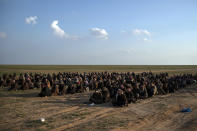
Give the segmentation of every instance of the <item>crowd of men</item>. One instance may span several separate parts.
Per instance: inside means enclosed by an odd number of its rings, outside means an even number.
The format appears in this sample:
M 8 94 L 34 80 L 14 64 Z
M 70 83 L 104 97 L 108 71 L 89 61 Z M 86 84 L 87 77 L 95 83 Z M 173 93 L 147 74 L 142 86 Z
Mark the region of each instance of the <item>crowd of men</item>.
M 114 106 L 126 106 L 130 103 L 135 102 L 140 99 L 145 99 L 151 97 L 155 95 L 164 95 L 168 93 L 173 93 L 180 88 L 184 88 L 189 85 L 196 83 L 197 77 L 197 73 L 196 75 L 188 74 L 184 74 L 169 76 L 168 73 L 153 74 L 152 72 L 145 72 L 138 74 L 132 72 L 124 73 L 111 72 L 113 73 L 105 72 L 78 73 L 59 72 L 59 73 L 46 74 L 34 73 L 22 73 L 18 76 L 16 73 L 12 74 L 3 74 L 0 78 L 0 86 L 9 87 L 9 90 L 24 90 L 38 88 L 42 89 L 38 96 L 44 97 L 47 96 L 52 96 L 70 94 L 76 93 L 87 92 L 90 90 L 94 90 L 93 94 L 90 97 L 89 102 L 92 103 L 99 104 L 111 101 Z
M 141 99 L 145 99 L 151 97 L 155 95 L 164 95 L 169 93 L 173 93 L 177 90 L 193 84 L 196 83 L 197 77 L 197 73 L 196 75 L 188 74 L 176 75 L 169 77 L 167 73 L 154 74 L 150 72 L 144 72 L 140 74 L 130 73 L 123 73 L 121 74 L 117 73 L 113 73 L 109 75 L 105 74 L 98 81 L 98 88 L 93 94 L 90 98 L 90 102 L 98 104 L 107 102 L 111 100 L 113 105 L 123 107 L 121 106 L 126 106 L 131 102 L 135 103 L 137 100 Z

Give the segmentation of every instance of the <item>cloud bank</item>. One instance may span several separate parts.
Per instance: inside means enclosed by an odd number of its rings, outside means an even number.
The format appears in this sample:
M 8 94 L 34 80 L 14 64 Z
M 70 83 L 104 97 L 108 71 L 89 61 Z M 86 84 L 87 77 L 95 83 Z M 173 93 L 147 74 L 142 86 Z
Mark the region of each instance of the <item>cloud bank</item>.
M 35 21 L 39 18 L 36 16 L 29 16 L 31 17 L 27 17 L 25 20 L 26 23 L 29 24 L 33 24 L 33 25 L 37 23 L 37 21 Z
M 90 29 L 91 35 L 92 35 L 98 38 L 103 39 L 108 39 L 108 34 L 106 30 L 104 29 L 96 28 L 92 28 Z

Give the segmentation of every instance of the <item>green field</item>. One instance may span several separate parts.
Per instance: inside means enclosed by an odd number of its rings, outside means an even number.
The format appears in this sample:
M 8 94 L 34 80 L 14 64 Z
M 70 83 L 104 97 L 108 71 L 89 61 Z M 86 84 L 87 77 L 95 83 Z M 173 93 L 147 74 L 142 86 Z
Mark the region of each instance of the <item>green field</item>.
M 20 72 L 101 72 L 105 71 L 112 72 L 128 72 L 126 71 L 135 72 L 141 72 L 145 71 L 160 72 L 166 72 L 183 73 L 181 72 L 196 73 L 197 71 L 197 65 L 0 65 L 0 72 L 9 72 L 7 73 Z

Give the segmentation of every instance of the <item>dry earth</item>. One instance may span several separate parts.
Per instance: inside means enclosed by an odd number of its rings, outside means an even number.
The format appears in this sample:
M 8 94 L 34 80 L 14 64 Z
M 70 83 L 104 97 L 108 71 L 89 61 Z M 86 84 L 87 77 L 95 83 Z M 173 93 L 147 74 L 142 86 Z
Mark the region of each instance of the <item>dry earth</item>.
M 36 130 L 75 130 L 79 130 L 83 131 L 92 130 L 100 131 L 109 130 L 134 130 L 138 131 L 149 130 L 184 130 L 182 131 L 189 130 L 193 131 L 197 129 L 197 85 L 194 86 L 185 88 L 180 90 L 175 93 L 161 96 L 155 96 L 155 97 L 140 101 L 135 104 L 131 104 L 127 107 L 121 108 L 115 108 L 109 103 L 98 105 L 91 106 L 86 103 L 88 100 L 90 93 L 75 94 L 71 95 L 51 97 L 39 98 L 41 97 L 36 97 L 40 90 L 14 91 L 9 92 L 5 89 L 0 89 L 0 130 L 27 130 L 31 131 Z M 193 111 L 189 113 L 181 113 L 180 110 L 185 107 L 190 107 Z M 42 123 L 39 119 L 43 117 L 47 120 Z

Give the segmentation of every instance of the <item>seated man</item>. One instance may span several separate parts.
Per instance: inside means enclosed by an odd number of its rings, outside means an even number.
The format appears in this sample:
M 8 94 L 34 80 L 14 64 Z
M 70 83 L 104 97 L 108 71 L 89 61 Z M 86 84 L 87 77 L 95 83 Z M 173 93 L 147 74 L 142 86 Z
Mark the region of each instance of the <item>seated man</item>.
M 28 90 L 29 88 L 29 81 L 26 80 L 26 82 L 25 80 L 21 87 L 22 90 Z
M 41 88 L 41 81 L 39 80 L 37 81 L 36 81 L 34 85 L 36 89 L 37 88 Z
M 94 92 L 91 97 L 90 96 L 89 102 L 97 104 L 102 104 L 103 102 L 103 96 L 101 91 L 98 90 Z
M 151 84 L 147 86 L 148 97 L 151 97 L 157 95 L 157 88 L 154 83 L 151 83 Z
M 134 97 L 133 91 L 132 93 L 132 88 L 130 87 L 126 89 L 125 94 L 129 104 L 132 102 L 134 103 L 138 100 Z
M 122 90 L 120 89 L 118 89 L 116 96 L 112 101 L 113 106 L 120 106 L 118 107 L 128 106 L 128 104 L 126 96 Z
M 136 83 L 133 87 L 133 91 L 132 89 L 134 96 L 134 97 L 136 100 L 139 99 L 140 95 L 140 90 L 137 84 Z
M 89 84 L 88 80 L 85 80 L 83 84 L 83 87 L 85 92 L 89 92 Z
M 68 86 L 67 93 L 73 94 L 76 93 L 77 85 L 75 84 L 69 84 Z
M 59 90 L 59 93 L 62 94 L 63 94 L 63 90 L 65 85 L 63 80 L 61 78 L 59 81 L 59 88 L 58 86 Z
M 157 88 L 159 96 L 160 95 L 165 95 L 166 94 L 163 88 L 163 83 L 159 81 L 159 82 L 156 83 Z
M 7 90 L 17 90 L 18 89 L 18 85 L 16 81 L 14 80 L 12 80 L 11 87 Z
M 76 92 L 81 93 L 85 91 L 83 90 L 85 90 L 83 86 L 83 82 L 77 81 L 79 82 L 75 85 L 77 85 L 76 90 Z
M 147 90 L 145 85 L 140 85 L 140 89 L 139 87 L 140 91 L 140 93 L 139 94 L 141 99 L 146 99 L 148 96 Z
M 68 86 L 69 85 L 65 85 L 63 88 L 62 92 L 60 92 L 60 95 L 64 95 L 67 94 Z
M 54 84 L 52 88 L 51 93 L 52 96 L 56 96 L 59 95 L 59 85 Z
M 42 87 L 41 92 L 40 94 L 39 92 L 39 96 L 42 97 L 51 96 L 51 92 L 50 88 L 49 88 L 47 83 L 44 84 L 43 83 L 41 89 Z
M 109 91 L 106 87 L 102 87 L 102 92 L 103 98 L 103 102 L 109 102 L 110 100 L 110 95 Z

